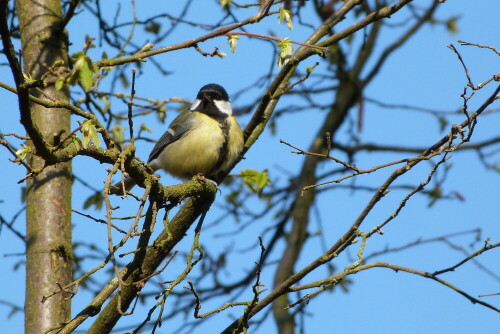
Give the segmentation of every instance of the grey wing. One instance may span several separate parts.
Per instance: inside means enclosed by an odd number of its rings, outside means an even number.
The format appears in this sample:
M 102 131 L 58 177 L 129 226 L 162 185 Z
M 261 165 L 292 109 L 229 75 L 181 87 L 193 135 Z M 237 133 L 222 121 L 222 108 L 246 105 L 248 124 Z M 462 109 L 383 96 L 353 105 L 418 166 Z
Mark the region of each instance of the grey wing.
M 157 142 L 152 150 L 148 159 L 148 163 L 157 158 L 164 148 L 173 142 L 181 138 L 191 127 L 192 121 L 194 116 L 191 111 L 187 110 L 178 115 L 170 125 L 168 130 L 163 134 Z

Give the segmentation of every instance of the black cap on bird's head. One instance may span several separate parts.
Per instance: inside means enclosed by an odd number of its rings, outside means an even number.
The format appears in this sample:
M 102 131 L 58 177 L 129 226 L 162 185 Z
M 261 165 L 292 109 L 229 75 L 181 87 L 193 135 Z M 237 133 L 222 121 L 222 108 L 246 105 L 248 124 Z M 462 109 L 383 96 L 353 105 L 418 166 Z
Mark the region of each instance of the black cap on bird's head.
M 204 86 L 200 89 L 198 93 L 195 101 L 190 108 L 191 111 L 198 111 L 206 114 L 213 117 L 222 118 L 226 117 L 231 116 L 232 112 L 231 105 L 229 101 L 229 97 L 225 89 L 221 86 L 217 84 L 212 83 Z
M 197 97 L 197 99 L 201 99 L 204 95 L 211 96 L 214 100 L 218 100 L 229 101 L 229 98 L 227 93 L 225 89 L 221 86 L 217 84 L 213 83 L 203 86 L 199 91 Z

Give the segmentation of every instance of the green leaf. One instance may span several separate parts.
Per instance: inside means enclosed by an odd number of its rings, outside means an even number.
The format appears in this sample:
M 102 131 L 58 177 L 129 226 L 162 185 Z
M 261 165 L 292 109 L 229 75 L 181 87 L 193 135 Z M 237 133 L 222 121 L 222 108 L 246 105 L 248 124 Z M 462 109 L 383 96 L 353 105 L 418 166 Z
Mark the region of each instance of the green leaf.
M 102 206 L 104 200 L 103 196 L 101 192 L 95 192 L 95 193 L 86 199 L 83 205 L 83 208 L 86 209 L 91 208 L 89 207 L 94 206 L 95 208 L 95 210 L 99 210 L 103 207 Z
M 280 7 L 279 11 L 278 24 L 280 24 L 284 21 L 285 21 L 289 30 L 291 30 L 293 29 L 293 25 L 291 17 L 291 12 L 288 10 L 284 9 L 284 5 L 282 4 Z
M 228 41 L 227 42 L 229 45 L 232 53 L 236 53 L 235 52 L 237 48 L 237 44 L 239 39 L 239 36 L 236 35 L 232 35 L 228 37 Z
M 271 183 L 268 177 L 267 172 L 268 171 L 264 171 L 264 172 L 257 174 L 256 179 L 256 183 L 258 191 L 259 190 L 263 189 L 266 185 Z
M 80 52 L 77 52 L 70 56 L 74 59 L 77 59 L 82 57 L 86 55 L 85 54 L 83 51 L 78 51 Z
M 287 63 L 293 53 L 293 46 L 289 38 L 285 38 L 280 42 L 278 43 L 278 47 L 281 48 L 278 59 L 278 67 L 281 67 Z
M 153 133 L 153 131 L 147 126 L 143 123 L 141 123 L 140 128 L 141 131 L 145 131 L 149 133 Z
M 90 57 L 86 56 L 83 52 L 76 52 L 72 57 L 76 59 L 75 65 L 71 74 L 69 78 L 68 77 L 68 82 L 70 85 L 74 85 L 78 82 L 80 82 L 85 91 L 88 92 L 94 83 L 93 74 L 98 70 L 96 70 Z
M 159 120 L 162 124 L 165 123 L 166 117 L 167 116 L 166 113 L 167 109 L 165 108 L 159 108 L 156 114 L 157 114 Z
M 85 36 L 85 41 L 84 48 L 87 50 L 93 48 L 95 48 L 95 44 L 94 46 L 93 41 L 96 39 L 87 35 Z
M 228 7 L 232 2 L 232 0 L 219 0 L 220 4 L 223 8 Z
M 78 82 L 79 76 L 79 71 L 74 68 L 70 75 L 68 79 L 68 84 L 72 86 L 73 86 Z
M 24 160 L 27 156 L 30 152 L 31 154 L 31 148 L 24 144 L 23 143 L 22 148 L 16 151 L 16 155 L 22 160 Z
M 98 147 L 100 146 L 100 142 L 98 134 L 96 128 L 97 122 L 93 120 L 87 120 L 83 122 L 81 130 L 82 134 L 82 144 L 84 148 L 88 147 L 91 141 L 94 142 L 95 146 Z
M 244 183 L 249 189 L 251 191 L 258 194 L 260 196 L 262 192 L 266 185 L 272 184 L 269 178 L 266 170 L 260 172 L 256 170 L 249 169 L 245 169 L 240 172 L 240 176 L 241 176 Z
M 450 18 L 450 19 L 446 21 L 446 27 L 448 31 L 449 32 L 453 35 L 457 33 L 459 30 L 456 18 Z
M 155 21 L 151 21 L 144 27 L 145 31 L 156 35 L 160 32 L 161 26 L 161 24 L 160 24 Z
M 80 150 L 82 147 L 82 143 L 79 137 L 74 134 L 71 137 L 72 142 L 75 144 L 77 150 Z
M 65 65 L 64 61 L 60 59 L 58 60 L 56 60 L 53 65 L 53 67 L 60 67 Z
M 446 118 L 441 116 L 438 119 L 439 124 L 440 128 L 440 131 L 444 131 L 448 126 L 448 122 Z
M 61 90 L 63 87 L 65 80 L 65 79 L 60 77 L 56 80 L 55 85 L 55 89 L 57 90 Z
M 124 132 L 125 128 L 122 126 L 118 124 L 116 124 L 110 131 L 113 138 L 115 142 L 119 143 L 123 143 L 124 139 Z
M 80 62 L 79 76 L 79 80 L 83 87 L 86 92 L 88 92 L 94 83 L 93 77 L 94 71 L 95 73 L 94 67 L 92 61 L 89 57 L 85 56 L 78 59 L 77 63 Z
M 428 195 L 430 199 L 430 202 L 428 203 L 428 207 L 432 207 L 437 201 L 443 198 L 443 192 L 441 186 L 437 185 L 433 189 L 429 191 Z
M 223 58 L 227 56 L 227 54 L 223 52 L 217 52 L 217 56 L 221 58 Z
M 26 73 L 23 72 L 23 76 L 25 80 L 26 83 L 29 84 L 33 84 L 38 80 L 33 79 L 30 74 Z

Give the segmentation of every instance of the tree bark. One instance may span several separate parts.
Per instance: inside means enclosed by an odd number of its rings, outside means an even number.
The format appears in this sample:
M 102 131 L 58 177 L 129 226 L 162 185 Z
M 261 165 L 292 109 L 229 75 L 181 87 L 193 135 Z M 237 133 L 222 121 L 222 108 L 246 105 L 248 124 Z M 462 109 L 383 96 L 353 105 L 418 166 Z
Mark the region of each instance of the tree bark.
M 316 183 L 316 171 L 320 161 L 319 157 L 307 156 L 304 161 L 299 180 L 294 206 L 291 214 L 293 218 L 291 231 L 287 238 L 287 244 L 280 261 L 274 279 L 274 289 L 295 273 L 295 265 L 302 251 L 303 246 L 306 239 L 310 213 L 315 198 L 316 192 L 314 188 L 311 189 L 302 194 L 303 187 Z M 337 91 L 335 95 L 335 102 L 325 119 L 323 125 L 317 133 L 313 142 L 308 150 L 309 152 L 322 153 L 326 153 L 326 131 L 335 134 L 343 122 L 348 111 L 356 102 L 359 97 L 359 91 L 354 82 L 350 78 L 346 77 L 344 79 L 340 79 Z M 286 308 L 290 303 L 288 295 L 284 294 L 275 300 L 273 304 L 273 312 L 278 329 L 279 334 L 291 334 L 295 333 L 296 322 L 293 314 L 289 312 Z
M 44 301 L 44 297 L 59 289 L 58 285 L 63 286 L 72 281 L 71 200 L 72 175 L 70 163 L 60 163 L 45 169 L 35 177 L 28 179 L 27 192 L 26 233 L 27 247 L 25 317 L 25 333 L 42 333 L 69 320 L 71 315 L 70 300 L 64 293 L 59 293 Z M 23 67 L 25 73 L 35 80 L 41 79 L 46 73 L 48 67 L 58 60 L 62 60 L 67 65 L 67 40 L 61 25 L 62 14 L 61 1 L 55 0 L 17 0 L 16 5 L 19 16 L 21 34 Z M 47 109 L 35 104 L 30 104 L 30 113 L 33 123 L 39 130 L 48 144 L 57 145 L 60 140 L 66 137 L 70 130 L 70 113 L 62 109 Z M 31 89 L 30 93 L 39 97 L 57 100 L 69 100 L 69 90 L 65 87 L 58 91 L 52 85 L 45 88 Z M 44 158 L 35 154 L 30 157 L 30 165 L 35 169 L 44 167 Z M 30 147 L 34 150 L 33 144 L 29 141 Z

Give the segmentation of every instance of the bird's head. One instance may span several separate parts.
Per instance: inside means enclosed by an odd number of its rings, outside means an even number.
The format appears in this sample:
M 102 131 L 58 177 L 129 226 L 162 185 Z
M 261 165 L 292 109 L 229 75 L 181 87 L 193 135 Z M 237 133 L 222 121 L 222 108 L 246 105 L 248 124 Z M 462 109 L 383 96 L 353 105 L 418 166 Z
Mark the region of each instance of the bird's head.
M 225 90 L 222 86 L 212 83 L 204 86 L 200 89 L 198 93 L 195 101 L 189 109 L 192 111 L 196 111 L 204 113 L 212 117 L 219 118 L 225 118 L 232 115 L 232 109 L 227 92 Z

